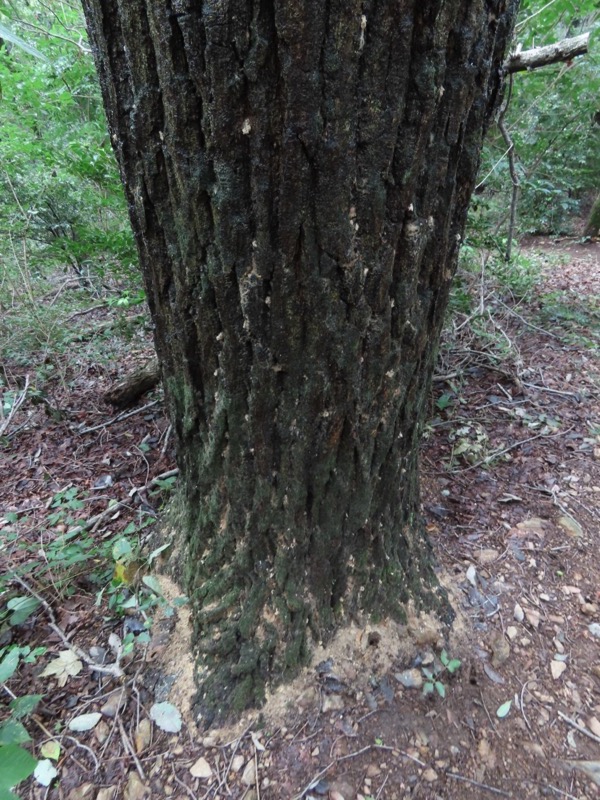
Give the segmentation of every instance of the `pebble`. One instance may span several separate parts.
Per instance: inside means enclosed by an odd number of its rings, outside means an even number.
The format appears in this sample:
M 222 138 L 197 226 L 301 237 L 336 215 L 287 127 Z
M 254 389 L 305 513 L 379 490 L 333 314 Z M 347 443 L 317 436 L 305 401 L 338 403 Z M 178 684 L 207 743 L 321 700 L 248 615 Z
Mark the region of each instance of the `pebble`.
M 395 674 L 394 676 L 399 683 L 406 688 L 421 688 L 423 684 L 423 677 L 419 669 L 411 669 Z
M 438 775 L 434 769 L 430 767 L 430 768 L 425 769 L 423 773 L 423 777 L 426 781 L 430 782 L 434 782 L 438 779 Z
M 588 625 L 588 629 L 591 635 L 595 637 L 596 638 L 600 638 L 600 624 L 598 623 L 592 623 Z

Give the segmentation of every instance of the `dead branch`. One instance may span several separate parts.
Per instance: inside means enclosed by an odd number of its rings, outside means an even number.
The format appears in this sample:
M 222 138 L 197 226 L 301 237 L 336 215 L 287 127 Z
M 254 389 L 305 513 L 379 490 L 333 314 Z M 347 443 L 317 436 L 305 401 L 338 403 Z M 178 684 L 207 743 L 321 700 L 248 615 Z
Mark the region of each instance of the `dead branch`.
M 586 54 L 588 51 L 590 32 L 566 39 L 549 45 L 511 54 L 504 64 L 504 69 L 508 73 L 531 70 L 556 63 L 568 61 L 577 56 Z

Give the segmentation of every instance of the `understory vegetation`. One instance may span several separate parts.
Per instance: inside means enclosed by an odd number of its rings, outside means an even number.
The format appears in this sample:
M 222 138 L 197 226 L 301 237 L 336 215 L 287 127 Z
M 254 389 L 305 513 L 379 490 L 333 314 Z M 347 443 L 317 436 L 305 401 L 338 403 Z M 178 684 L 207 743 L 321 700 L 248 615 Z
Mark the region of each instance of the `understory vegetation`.
M 68 397 L 100 373 L 116 375 L 115 365 L 133 356 L 134 366 L 151 355 L 151 334 L 133 239 L 79 5 L 35 0 L 22 4 L 0 1 L 0 452 L 8 450 L 24 424 L 17 413 L 42 408 L 49 418 L 81 423 Z M 519 188 L 516 241 L 507 260 L 512 182 L 505 139 L 497 127 L 489 132 L 452 296 L 432 401 L 431 427 L 448 424 L 452 452 L 445 466 L 488 464 L 503 458 L 503 448 L 492 448 L 481 425 L 460 419 L 461 371 L 486 366 L 523 381 L 520 356 L 509 331 L 513 321 L 596 351 L 600 346 L 600 297 L 544 284 L 545 275 L 566 257 L 547 246 L 537 247 L 533 234 L 582 241 L 586 218 L 600 190 L 600 59 L 597 34 L 592 34 L 589 54 L 569 62 L 513 75 L 504 119 L 513 144 Z M 176 469 L 166 469 L 151 482 L 144 471 L 168 455 L 169 431 L 157 423 L 156 432 L 142 440 L 132 437 L 122 446 L 141 476 L 125 498 L 112 495 L 112 455 L 105 454 L 106 476 L 95 476 L 85 488 L 75 475 L 39 474 L 36 523 L 29 524 L 30 510 L 14 510 L 14 498 L 0 509 L 0 686 L 9 704 L 0 722 L 0 800 L 34 771 L 41 784 L 50 785 L 61 750 L 53 738 L 33 757 L 28 720 L 43 697 L 47 675 L 65 679 L 81 670 L 86 660 L 65 641 L 59 642 L 61 656 L 47 665 L 34 692 L 19 697 L 9 685 L 22 666 L 40 661 L 47 649 L 28 644 L 32 621 L 40 614 L 61 631 L 52 608 L 67 602 L 75 590 L 86 591 L 105 618 L 135 619 L 113 643 L 105 663 L 117 670 L 134 649 L 148 645 L 154 614 L 170 615 L 175 604 L 165 598 L 153 573 L 163 548 L 143 547 L 176 478 Z M 593 1 L 569 2 L 524 1 L 516 37 L 523 50 L 596 29 L 599 12 Z M 558 430 L 559 421 L 549 416 L 524 420 L 533 432 Z M 427 691 L 444 697 L 445 686 L 435 671 L 425 672 Z M 438 673 L 451 674 L 461 664 L 444 653 Z M 86 718 L 75 731 L 96 723 Z M 107 531 L 101 525 L 111 519 L 116 524 Z

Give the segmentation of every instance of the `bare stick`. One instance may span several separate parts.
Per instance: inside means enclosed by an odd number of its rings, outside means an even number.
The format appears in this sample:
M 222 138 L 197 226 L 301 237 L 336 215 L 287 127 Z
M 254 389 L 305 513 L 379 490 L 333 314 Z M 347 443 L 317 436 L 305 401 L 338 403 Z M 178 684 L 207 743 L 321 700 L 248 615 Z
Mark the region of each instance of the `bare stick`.
M 119 717 L 117 721 L 121 735 L 122 740 L 126 750 L 129 752 L 133 760 L 141 780 L 145 782 L 146 778 L 144 771 L 131 743 L 123 725 L 121 718 Z
M 497 788 L 465 777 L 451 772 L 445 772 L 446 776 L 478 787 L 486 790 L 501 796 L 510 798 L 511 794 Z
M 121 413 L 104 423 L 91 427 L 80 430 L 78 434 L 84 434 L 105 428 L 119 421 L 123 420 L 146 410 L 159 404 L 161 401 L 157 400 L 149 403 L 137 409 L 125 413 Z
M 557 712 L 559 717 L 567 723 L 589 738 L 598 743 L 600 743 L 600 738 L 575 721 L 568 717 L 563 713 L 559 709 Z
M 25 401 L 29 385 L 29 375 L 27 375 L 25 379 L 25 385 L 21 393 L 12 403 L 10 411 L 7 417 L 0 422 L 0 436 L 2 436 L 8 428 L 17 411 L 24 401 Z M 0 406 L 0 415 L 2 412 Z

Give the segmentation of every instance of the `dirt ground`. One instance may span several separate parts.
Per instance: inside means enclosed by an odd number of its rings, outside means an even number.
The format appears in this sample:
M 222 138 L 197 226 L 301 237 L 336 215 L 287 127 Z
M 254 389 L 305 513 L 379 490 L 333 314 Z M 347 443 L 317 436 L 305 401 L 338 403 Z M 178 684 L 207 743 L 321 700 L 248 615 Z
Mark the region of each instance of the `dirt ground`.
M 323 654 L 293 687 L 277 693 L 264 714 L 246 717 L 237 730 L 200 732 L 185 717 L 180 733 L 167 733 L 149 719 L 151 704 L 170 699 L 182 712 L 191 678 L 191 658 L 185 649 L 185 608 L 175 628 L 168 618 L 158 622 L 149 648 L 137 647 L 119 679 L 83 668 L 64 682 L 40 674 L 65 646 L 61 633 L 86 653 L 91 646 L 110 651 L 109 636 L 131 630 L 89 583 L 90 563 L 77 564 L 67 588 L 35 572 L 27 577 L 27 586 L 42 588 L 48 604 L 22 626 L 0 628 L 0 644 L 45 645 L 49 650 L 8 682 L 4 696 L 43 693 L 41 704 L 26 722 L 36 756 L 48 741 L 59 741 L 58 776 L 48 789 L 32 779 L 18 788 L 20 798 L 118 800 L 206 798 L 369 800 L 489 798 L 596 798 L 600 778 L 600 245 L 535 239 L 525 246 L 548 256 L 543 279 L 526 305 L 498 299 L 487 339 L 458 314 L 452 344 L 443 349 L 422 450 L 423 507 L 442 582 L 451 595 L 457 618 L 452 634 L 445 640 L 425 621 L 355 630 Z M 138 518 L 140 509 L 155 514 L 161 501 L 149 482 L 175 467 L 168 430 L 158 395 L 140 402 L 134 415 L 121 419 L 99 398 L 115 379 L 148 357 L 147 337 L 141 334 L 127 345 L 113 345 L 112 363 L 101 363 L 85 341 L 43 404 L 22 406 L 2 447 L 0 477 L 0 566 L 6 574 L 28 559 L 7 533 L 29 542 L 37 558 L 66 527 L 47 525 L 57 491 L 77 487 L 86 505 L 74 512 L 81 520 L 100 515 L 90 535 L 103 542 Z M 99 711 L 102 719 L 88 732 L 67 727 L 75 716 Z M 81 325 L 101 324 L 103 311 L 81 320 Z M 22 378 L 26 370 L 4 364 L 11 378 Z M 106 514 L 109 499 L 121 503 Z

